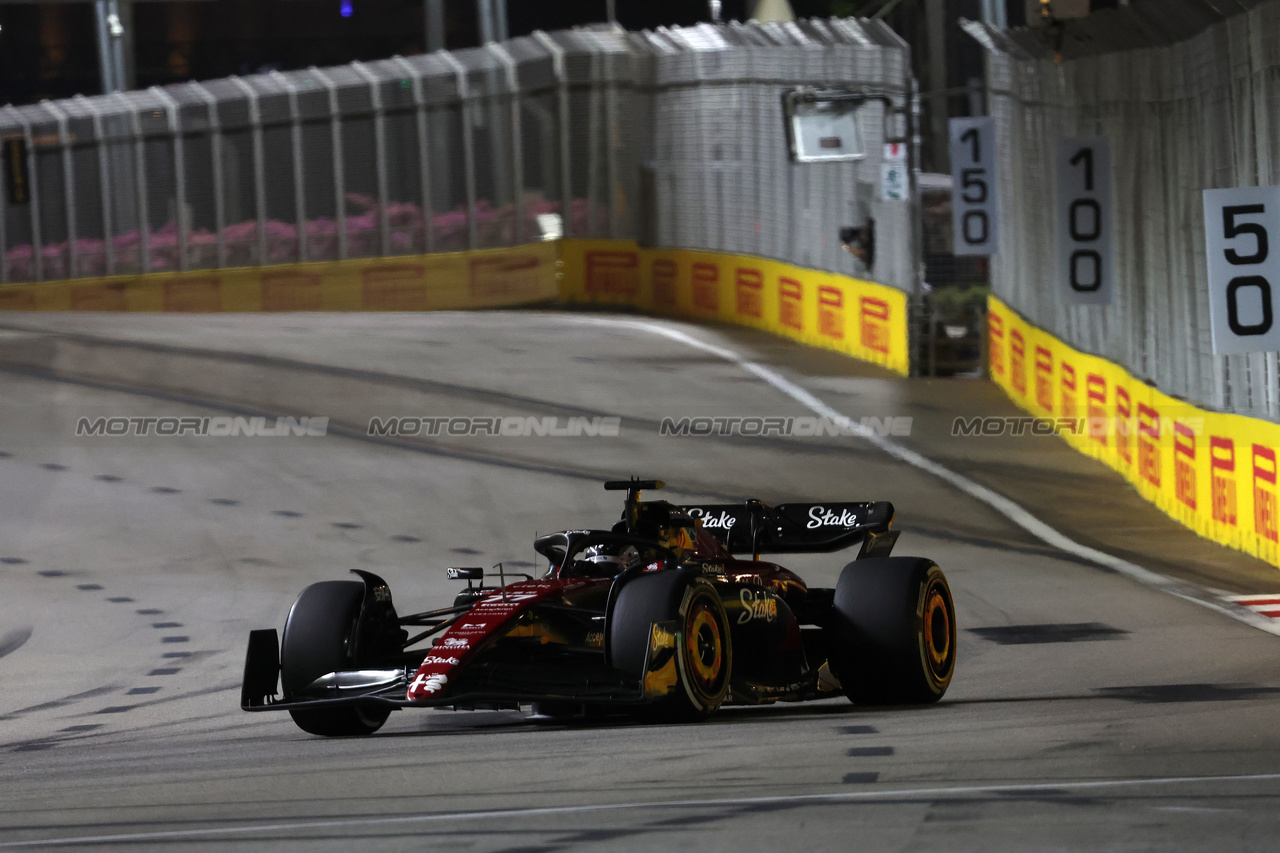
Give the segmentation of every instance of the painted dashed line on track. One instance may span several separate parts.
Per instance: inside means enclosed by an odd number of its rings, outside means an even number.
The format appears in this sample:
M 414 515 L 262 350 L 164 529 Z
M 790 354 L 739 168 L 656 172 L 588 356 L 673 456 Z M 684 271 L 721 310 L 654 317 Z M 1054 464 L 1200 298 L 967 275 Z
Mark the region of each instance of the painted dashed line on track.
M 55 748 L 58 744 L 58 740 L 36 740 L 22 743 L 14 747 L 12 751 L 16 753 L 42 751 Z
M 894 755 L 895 749 L 890 746 L 874 746 L 870 747 L 854 747 L 847 750 L 847 757 L 882 757 Z M 876 784 L 879 780 L 881 774 L 877 771 L 864 771 L 847 772 L 842 778 L 842 784 Z M 838 733 L 848 735 L 872 735 L 880 733 L 876 727 L 868 725 L 848 725 L 835 727 Z
M 13 746 L 14 752 L 48 750 L 59 746 L 66 738 L 47 737 L 27 741 Z M 58 707 L 92 696 L 121 690 L 121 686 L 111 686 L 82 694 L 42 706 L 34 706 L 21 712 Z M 142 706 L 132 705 L 110 705 L 88 713 L 99 715 L 116 715 L 126 713 Z M 149 696 L 162 691 L 162 686 L 135 686 L 123 692 L 127 696 Z M 54 579 L 87 574 L 82 572 L 47 569 L 34 572 L 38 576 Z M 0 639 L 0 657 L 20 646 L 30 634 L 30 629 L 26 629 L 21 642 L 9 644 L 10 634 Z M 185 627 L 181 621 L 151 621 L 150 628 L 157 630 L 171 630 Z M 147 677 L 175 675 L 181 671 L 180 666 L 169 666 L 152 669 Z M 190 636 L 170 634 L 159 638 L 162 644 L 177 644 L 190 642 Z M 86 726 L 61 729 L 60 733 L 72 734 L 101 728 L 101 723 Z M 141 616 L 158 616 L 165 613 L 161 608 L 136 608 L 135 613 Z M 104 585 L 92 582 L 74 584 L 81 591 L 103 591 Z M 135 599 L 129 596 L 109 596 L 104 601 L 111 603 L 134 603 Z M 165 658 L 186 658 L 194 654 L 189 652 L 170 652 L 161 654 Z M 25 558 L 2 558 L 6 564 L 16 565 L 29 563 Z
M 205 503 L 228 508 L 244 505 L 240 499 L 225 497 L 205 498 Z M 306 513 L 297 510 L 285 509 L 270 510 L 270 514 L 280 518 L 293 519 L 306 518 Z M 366 525 L 348 521 L 335 521 L 328 524 L 332 528 L 345 531 L 356 531 L 365 529 Z M 145 489 L 150 493 L 164 495 L 181 494 L 183 489 L 167 486 L 153 486 Z M 98 474 L 93 476 L 94 480 L 115 484 L 128 482 L 126 477 L 113 474 Z M 406 534 L 388 536 L 390 541 L 400 543 L 415 544 L 423 541 L 420 537 Z M 52 462 L 48 463 L 37 463 L 40 468 L 59 472 L 72 470 L 70 466 Z M 0 563 L 9 563 L 9 558 L 0 558 Z M 3 457 L 12 457 L 11 453 L 4 452 Z

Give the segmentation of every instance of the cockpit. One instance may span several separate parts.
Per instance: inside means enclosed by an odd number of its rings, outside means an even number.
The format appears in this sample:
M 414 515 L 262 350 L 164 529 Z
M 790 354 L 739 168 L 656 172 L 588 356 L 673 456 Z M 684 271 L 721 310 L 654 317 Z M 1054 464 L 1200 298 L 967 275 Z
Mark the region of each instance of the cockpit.
M 676 567 L 680 561 L 679 554 L 656 541 L 643 537 L 603 531 L 566 531 L 539 538 L 535 543 L 535 549 L 549 561 L 548 576 L 564 578 L 613 578 L 627 570 L 656 571 Z

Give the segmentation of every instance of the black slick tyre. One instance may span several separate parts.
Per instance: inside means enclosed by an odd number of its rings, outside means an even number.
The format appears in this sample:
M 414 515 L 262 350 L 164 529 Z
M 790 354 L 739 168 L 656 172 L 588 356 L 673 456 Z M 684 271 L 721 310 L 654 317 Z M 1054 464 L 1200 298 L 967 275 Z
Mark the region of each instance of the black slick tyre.
M 870 705 L 909 705 L 934 703 L 944 695 L 953 676 L 956 659 L 956 617 L 951 592 L 941 569 L 930 560 L 910 557 L 855 560 L 844 568 L 836 588 L 828 632 L 829 664 L 851 702 Z
M 659 654 L 672 656 L 670 665 L 662 668 L 674 681 L 666 696 L 636 710 L 637 715 L 645 719 L 664 722 L 686 722 L 704 719 L 717 710 L 728 695 L 732 660 L 730 628 L 723 604 L 714 587 L 704 579 L 678 570 L 641 575 L 629 581 L 619 591 L 609 623 L 610 654 L 614 668 L 639 681 L 645 679 L 647 665 L 652 671 L 654 662 L 649 661 L 651 628 L 654 623 L 672 623 L 675 628 L 673 648 L 662 650 Z
M 328 673 L 358 667 L 352 652 L 356 625 L 365 591 L 363 583 L 358 581 L 325 581 L 305 588 L 292 607 L 285 625 L 280 654 L 282 691 L 286 700 L 292 699 L 307 688 L 315 679 Z M 390 714 L 390 708 L 368 705 L 289 710 L 294 722 L 307 733 L 323 736 L 354 736 L 371 734 L 381 727 Z

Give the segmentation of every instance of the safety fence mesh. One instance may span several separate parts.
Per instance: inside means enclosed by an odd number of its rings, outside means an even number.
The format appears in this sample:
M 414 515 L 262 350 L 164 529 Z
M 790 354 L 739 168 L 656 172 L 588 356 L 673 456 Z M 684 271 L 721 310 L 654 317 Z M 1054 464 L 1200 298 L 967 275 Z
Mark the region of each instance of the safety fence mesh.
M 697 248 L 758 255 L 862 276 L 909 290 L 913 280 L 910 204 L 878 198 L 884 125 L 879 104 L 863 110 L 864 160 L 829 164 L 796 164 L 787 156 L 781 95 L 795 85 L 836 86 L 890 93 L 897 109 L 907 108 L 911 63 L 906 45 L 880 22 L 834 19 L 785 24 L 706 25 L 635 33 L 603 27 L 541 33 L 479 48 L 285 73 L 280 72 L 0 109 L 0 139 L 21 140 L 26 162 L 10 156 L 0 183 L 0 284 L 88 277 L 451 251 L 512 245 L 557 236 L 626 238 L 657 246 Z M 876 219 L 878 254 L 871 272 L 840 249 L 839 227 Z
M 1059 47 L 1067 60 L 1055 63 L 1050 42 L 1028 31 L 1004 33 L 970 23 L 965 27 L 986 47 L 990 111 L 996 122 L 1002 230 L 999 255 L 991 259 L 993 293 L 1028 319 L 1078 349 L 1111 359 L 1170 395 L 1224 411 L 1280 420 L 1280 375 L 1275 352 L 1220 356 L 1212 355 L 1202 189 L 1280 184 L 1280 2 L 1248 3 L 1248 10 L 1218 21 L 1200 4 L 1171 0 L 1166 8 L 1155 4 L 1093 16 Z M 1054 145 L 1059 138 L 1097 135 L 1109 138 L 1113 161 L 1116 285 L 1111 305 L 1070 306 L 1058 290 L 1054 240 Z M 1203 14 L 1194 21 L 1198 34 L 1180 31 L 1171 36 L 1152 13 L 1186 23 L 1194 5 Z

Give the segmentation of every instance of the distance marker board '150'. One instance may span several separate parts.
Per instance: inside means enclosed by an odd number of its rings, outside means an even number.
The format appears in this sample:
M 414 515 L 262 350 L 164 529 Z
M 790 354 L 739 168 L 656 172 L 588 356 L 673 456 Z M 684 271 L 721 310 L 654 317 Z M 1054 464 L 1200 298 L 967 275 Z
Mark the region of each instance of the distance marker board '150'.
M 605 489 L 627 492 L 622 517 L 610 530 L 568 530 L 537 538 L 535 548 L 549 566 L 539 579 L 499 571 L 500 586 L 480 568 L 449 568 L 448 576 L 467 583 L 448 607 L 399 616 L 386 581 L 358 569 L 359 581 L 322 581 L 304 589 L 288 614 L 282 637 L 273 629 L 251 631 L 242 694 L 244 711 L 287 710 L 304 731 L 327 736 L 372 734 L 399 708 L 501 709 L 531 704 L 542 714 L 565 717 L 613 712 L 660 720 L 702 720 L 725 704 L 757 705 L 844 696 L 859 704 L 923 704 L 938 701 L 950 684 L 956 660 L 956 618 L 951 593 L 942 571 L 930 559 L 889 556 L 899 533 L 890 529 L 895 509 L 888 502 L 686 505 L 640 500 L 641 490 L 662 488 L 660 480 L 606 482 Z M 761 555 L 834 552 L 859 544 L 858 556 L 844 567 L 835 588 L 810 588 L 799 576 Z

